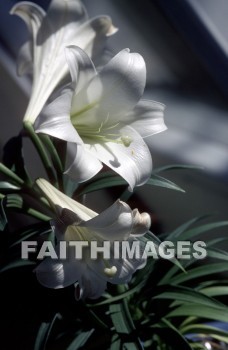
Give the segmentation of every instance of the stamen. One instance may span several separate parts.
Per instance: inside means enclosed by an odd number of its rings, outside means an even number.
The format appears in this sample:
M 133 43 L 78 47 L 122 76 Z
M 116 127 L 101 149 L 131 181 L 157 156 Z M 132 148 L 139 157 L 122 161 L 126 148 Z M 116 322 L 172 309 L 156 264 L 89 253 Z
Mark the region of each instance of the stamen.
M 117 272 L 117 270 L 116 266 L 112 266 L 111 268 L 107 268 L 107 266 L 104 270 L 104 272 L 107 277 L 111 278 L 115 276 Z
M 121 140 L 125 147 L 129 147 L 133 140 L 132 139 L 132 138 L 126 135 L 127 136 L 123 136 L 122 135 Z

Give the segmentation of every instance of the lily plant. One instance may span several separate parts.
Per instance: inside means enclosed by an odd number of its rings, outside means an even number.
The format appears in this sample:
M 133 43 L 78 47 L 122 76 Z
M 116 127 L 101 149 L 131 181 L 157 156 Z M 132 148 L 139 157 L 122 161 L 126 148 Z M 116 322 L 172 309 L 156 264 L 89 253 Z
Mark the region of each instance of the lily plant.
M 118 200 L 110 207 L 100 214 L 98 214 L 85 206 L 67 196 L 58 190 L 44 179 L 38 179 L 36 183 L 54 210 L 55 214 L 53 219 L 52 224 L 58 243 L 56 249 L 59 250 L 59 242 L 66 241 L 66 242 L 75 241 L 79 242 L 86 241 L 90 246 L 92 241 L 99 243 L 106 241 L 110 241 L 112 250 L 114 241 L 125 241 L 132 242 L 140 239 L 144 234 L 148 232 L 151 222 L 149 214 L 145 213 L 139 213 L 137 209 L 132 210 L 126 203 Z M 67 259 L 53 259 L 49 257 L 42 261 L 35 270 L 38 279 L 41 284 L 50 288 L 62 288 L 76 283 L 76 298 L 98 298 L 104 291 L 108 282 L 113 284 L 117 284 L 129 282 L 133 273 L 146 265 L 146 257 L 142 256 L 138 258 L 132 259 L 122 257 L 118 258 L 111 256 L 107 260 L 99 256 L 98 259 L 91 259 L 86 249 L 83 250 L 82 259 L 76 259 L 69 248 Z
M 24 124 L 29 123 L 33 124 L 49 97 L 62 81 L 67 78 L 69 72 L 65 58 L 64 52 L 64 48 L 69 45 L 76 45 L 82 48 L 91 56 L 98 54 L 104 46 L 107 37 L 115 33 L 118 30 L 113 26 L 110 18 L 106 16 L 99 16 L 89 20 L 86 10 L 80 0 L 52 0 L 47 13 L 38 5 L 31 2 L 23 1 L 16 4 L 11 10 L 11 14 L 16 14 L 24 20 L 28 28 L 30 34 L 30 38 L 21 48 L 18 59 L 18 72 L 20 75 L 26 73 L 32 73 L 33 77 L 33 84 L 31 97 L 24 117 Z
M 66 49 L 66 59 L 68 63 L 72 79 L 72 83 L 61 89 L 54 100 L 43 109 L 34 126 L 36 132 L 46 134 L 68 142 L 67 154 L 66 173 L 78 182 L 86 181 L 99 172 L 103 163 L 116 172 L 128 182 L 130 190 L 147 182 L 151 174 L 152 168 L 152 160 L 150 151 L 147 144 L 149 137 L 166 129 L 164 121 L 164 105 L 154 101 L 146 100 L 141 100 L 144 91 L 146 80 L 146 68 L 145 63 L 141 55 L 137 53 L 132 53 L 127 49 L 122 50 L 107 63 L 98 74 L 89 56 L 81 49 L 75 46 L 71 46 Z

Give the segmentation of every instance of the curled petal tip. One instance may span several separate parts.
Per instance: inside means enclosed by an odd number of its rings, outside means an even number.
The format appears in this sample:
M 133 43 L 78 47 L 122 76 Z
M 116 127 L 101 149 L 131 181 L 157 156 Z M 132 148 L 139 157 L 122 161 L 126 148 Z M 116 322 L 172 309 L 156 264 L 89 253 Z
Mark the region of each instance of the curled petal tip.
M 139 209 L 134 209 L 133 212 L 134 219 L 133 224 L 131 235 L 142 235 L 146 233 L 149 229 L 151 225 L 151 218 L 149 214 L 145 212 L 144 212 L 140 214 L 138 210 Z
M 116 27 L 112 24 L 109 29 L 107 33 L 106 32 L 106 37 L 108 37 L 112 35 L 113 35 L 118 32 L 119 28 Z

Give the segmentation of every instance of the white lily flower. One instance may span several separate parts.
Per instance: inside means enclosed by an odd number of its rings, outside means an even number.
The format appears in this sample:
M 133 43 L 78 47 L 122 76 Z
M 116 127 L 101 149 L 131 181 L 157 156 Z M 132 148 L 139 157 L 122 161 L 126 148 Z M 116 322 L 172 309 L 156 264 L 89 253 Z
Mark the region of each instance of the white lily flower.
M 90 245 L 93 240 L 101 244 L 105 241 L 111 241 L 111 250 L 115 241 L 127 241 L 132 242 L 137 240 L 148 231 L 151 222 L 149 214 L 145 213 L 140 214 L 136 208 L 133 212 L 126 203 L 119 201 L 115 202 L 112 206 L 99 215 L 93 211 L 63 194 L 44 179 L 38 179 L 37 184 L 54 208 L 56 212 L 56 219 L 53 220 L 53 225 L 58 241 L 87 241 Z M 86 247 L 83 251 L 81 260 L 75 258 L 70 250 L 67 252 L 71 255 L 65 260 L 47 258 L 35 269 L 38 280 L 41 284 L 50 288 L 62 288 L 77 283 L 76 293 L 78 298 L 82 297 L 97 298 L 106 290 L 107 281 L 114 284 L 125 283 L 131 279 L 132 274 L 138 269 L 144 267 L 146 263 L 146 258 L 142 257 L 131 259 L 120 257 L 118 259 L 112 256 L 108 259 L 105 259 L 99 255 L 97 259 L 92 259 L 89 255 Z
M 150 152 L 144 139 L 166 129 L 163 116 L 164 105 L 154 101 L 140 100 L 145 88 L 146 76 L 146 67 L 142 56 L 137 53 L 130 53 L 128 49 L 122 50 L 103 68 L 98 75 L 92 62 L 86 53 L 78 47 L 72 46 L 66 49 L 66 56 L 72 77 L 73 83 L 61 91 L 56 99 L 46 107 L 36 121 L 35 126 L 35 132 L 45 133 L 68 142 L 68 152 L 67 173 L 78 182 L 82 182 L 94 176 L 102 167 L 102 162 L 123 177 L 129 184 L 131 189 L 147 182 L 151 174 L 152 168 L 152 160 Z
M 32 39 L 27 42 L 23 45 L 19 54 L 18 71 L 19 74 L 33 72 L 33 86 L 31 98 L 26 112 L 24 118 L 24 122 L 29 122 L 33 124 L 49 97 L 62 80 L 67 76 L 69 72 L 65 58 L 64 52 L 64 48 L 69 45 L 76 45 L 82 48 L 91 56 L 100 51 L 104 44 L 106 37 L 114 34 L 117 30 L 112 24 L 111 19 L 106 16 L 101 16 L 88 20 L 88 16 L 86 11 L 80 0 L 52 0 L 47 13 L 41 7 L 34 3 L 25 1 L 17 3 L 11 10 L 11 14 L 15 14 L 22 18 L 25 22 L 31 35 Z

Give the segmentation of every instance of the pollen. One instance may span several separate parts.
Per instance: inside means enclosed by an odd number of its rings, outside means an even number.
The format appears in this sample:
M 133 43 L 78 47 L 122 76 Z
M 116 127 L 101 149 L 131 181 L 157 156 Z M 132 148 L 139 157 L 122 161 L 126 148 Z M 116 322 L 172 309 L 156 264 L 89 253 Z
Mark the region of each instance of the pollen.
M 122 135 L 121 140 L 125 147 L 129 147 L 132 142 L 133 141 L 131 137 L 127 136 L 123 136 Z
M 115 276 L 117 272 L 117 270 L 116 266 L 112 266 L 111 268 L 106 268 L 105 267 L 104 272 L 106 276 L 111 278 Z

